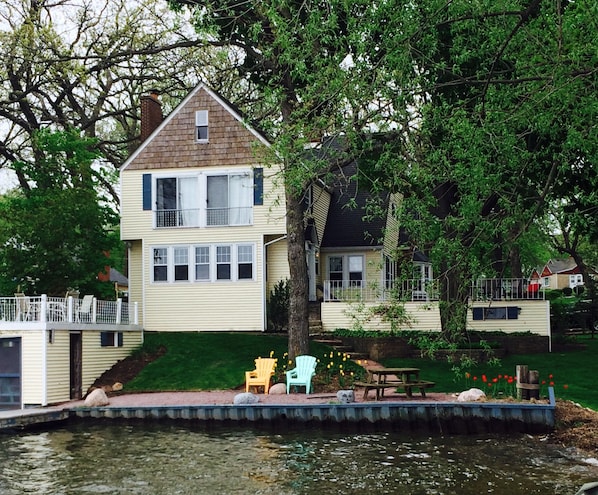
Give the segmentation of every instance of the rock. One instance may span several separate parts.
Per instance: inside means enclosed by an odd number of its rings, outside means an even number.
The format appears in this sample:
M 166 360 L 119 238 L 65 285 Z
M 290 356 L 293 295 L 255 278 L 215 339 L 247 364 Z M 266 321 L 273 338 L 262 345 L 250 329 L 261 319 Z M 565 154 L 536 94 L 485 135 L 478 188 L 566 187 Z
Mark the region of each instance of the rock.
M 355 402 L 354 390 L 339 390 L 336 395 L 339 402 L 344 404 L 348 403 L 352 403 Z
M 253 393 L 248 392 L 244 393 L 240 393 L 236 395 L 233 400 L 233 405 L 248 405 L 255 404 L 259 402 L 259 397 Z
M 461 392 L 457 398 L 457 401 L 462 402 L 478 401 L 479 400 L 486 397 L 486 394 L 481 390 L 477 388 L 472 388 L 466 391 Z
M 269 394 L 272 395 L 279 395 L 286 394 L 286 384 L 284 383 L 276 383 L 269 388 Z
M 104 390 L 100 388 L 91 391 L 87 397 L 85 398 L 84 405 L 88 407 L 99 407 L 108 405 L 109 401 L 107 396 Z
M 119 382 L 117 382 L 112 385 L 112 390 L 115 391 L 119 391 L 123 389 L 123 384 Z

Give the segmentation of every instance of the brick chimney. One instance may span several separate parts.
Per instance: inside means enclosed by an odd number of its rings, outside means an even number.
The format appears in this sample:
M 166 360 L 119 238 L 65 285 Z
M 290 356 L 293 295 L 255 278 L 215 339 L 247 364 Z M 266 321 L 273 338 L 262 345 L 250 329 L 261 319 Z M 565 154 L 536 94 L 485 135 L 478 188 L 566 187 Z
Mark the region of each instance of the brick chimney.
M 154 89 L 150 90 L 148 95 L 141 96 L 141 132 L 140 139 L 143 143 L 151 133 L 160 125 L 163 120 L 163 116 L 162 112 L 161 103 L 159 100 L 159 94 L 157 90 Z

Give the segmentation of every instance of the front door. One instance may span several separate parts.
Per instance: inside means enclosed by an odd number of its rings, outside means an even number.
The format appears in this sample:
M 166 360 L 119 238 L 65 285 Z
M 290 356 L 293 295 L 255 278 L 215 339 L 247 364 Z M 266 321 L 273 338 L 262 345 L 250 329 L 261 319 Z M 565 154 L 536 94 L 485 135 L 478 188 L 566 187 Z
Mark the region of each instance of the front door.
M 74 332 L 70 334 L 70 399 L 77 400 L 82 398 L 82 337 L 81 332 Z
M 12 338 L 0 338 L 0 410 L 13 409 L 21 409 L 21 337 L 14 337 Z

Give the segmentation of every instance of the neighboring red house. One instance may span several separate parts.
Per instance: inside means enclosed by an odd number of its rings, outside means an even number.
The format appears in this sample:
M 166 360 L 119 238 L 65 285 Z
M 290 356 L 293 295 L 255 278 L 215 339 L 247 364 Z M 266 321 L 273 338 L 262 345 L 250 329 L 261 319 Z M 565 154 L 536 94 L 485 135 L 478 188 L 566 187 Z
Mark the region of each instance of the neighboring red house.
M 541 287 L 548 289 L 562 289 L 568 287 L 572 289 L 579 285 L 584 285 L 583 276 L 573 257 L 563 259 L 553 259 L 549 260 L 538 275 L 537 270 L 533 270 L 541 281 Z M 590 269 L 591 273 L 596 274 L 594 270 Z M 532 280 L 534 277 L 534 273 L 532 273 Z

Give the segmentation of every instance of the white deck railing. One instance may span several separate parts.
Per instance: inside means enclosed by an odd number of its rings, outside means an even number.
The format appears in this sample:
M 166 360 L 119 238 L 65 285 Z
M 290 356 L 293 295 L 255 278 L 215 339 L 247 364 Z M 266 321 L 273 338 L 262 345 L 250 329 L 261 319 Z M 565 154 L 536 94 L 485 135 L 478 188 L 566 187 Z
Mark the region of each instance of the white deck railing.
M 409 280 L 387 280 L 381 283 L 377 281 L 355 280 L 325 280 L 323 285 L 324 289 L 323 300 L 326 302 L 338 301 L 349 302 L 354 301 L 367 302 L 391 300 L 414 301 L 433 301 L 438 300 L 437 280 L 432 280 L 411 279 Z
M 130 304 L 119 299 L 114 301 L 99 300 L 94 297 L 82 298 L 71 297 L 65 298 L 42 296 L 28 296 L 0 297 L 0 323 L 13 322 L 69 323 L 129 325 L 138 325 L 137 303 Z
M 531 281 L 523 278 L 481 278 L 472 282 L 470 297 L 474 301 L 499 300 L 542 300 L 546 297 L 538 280 Z

